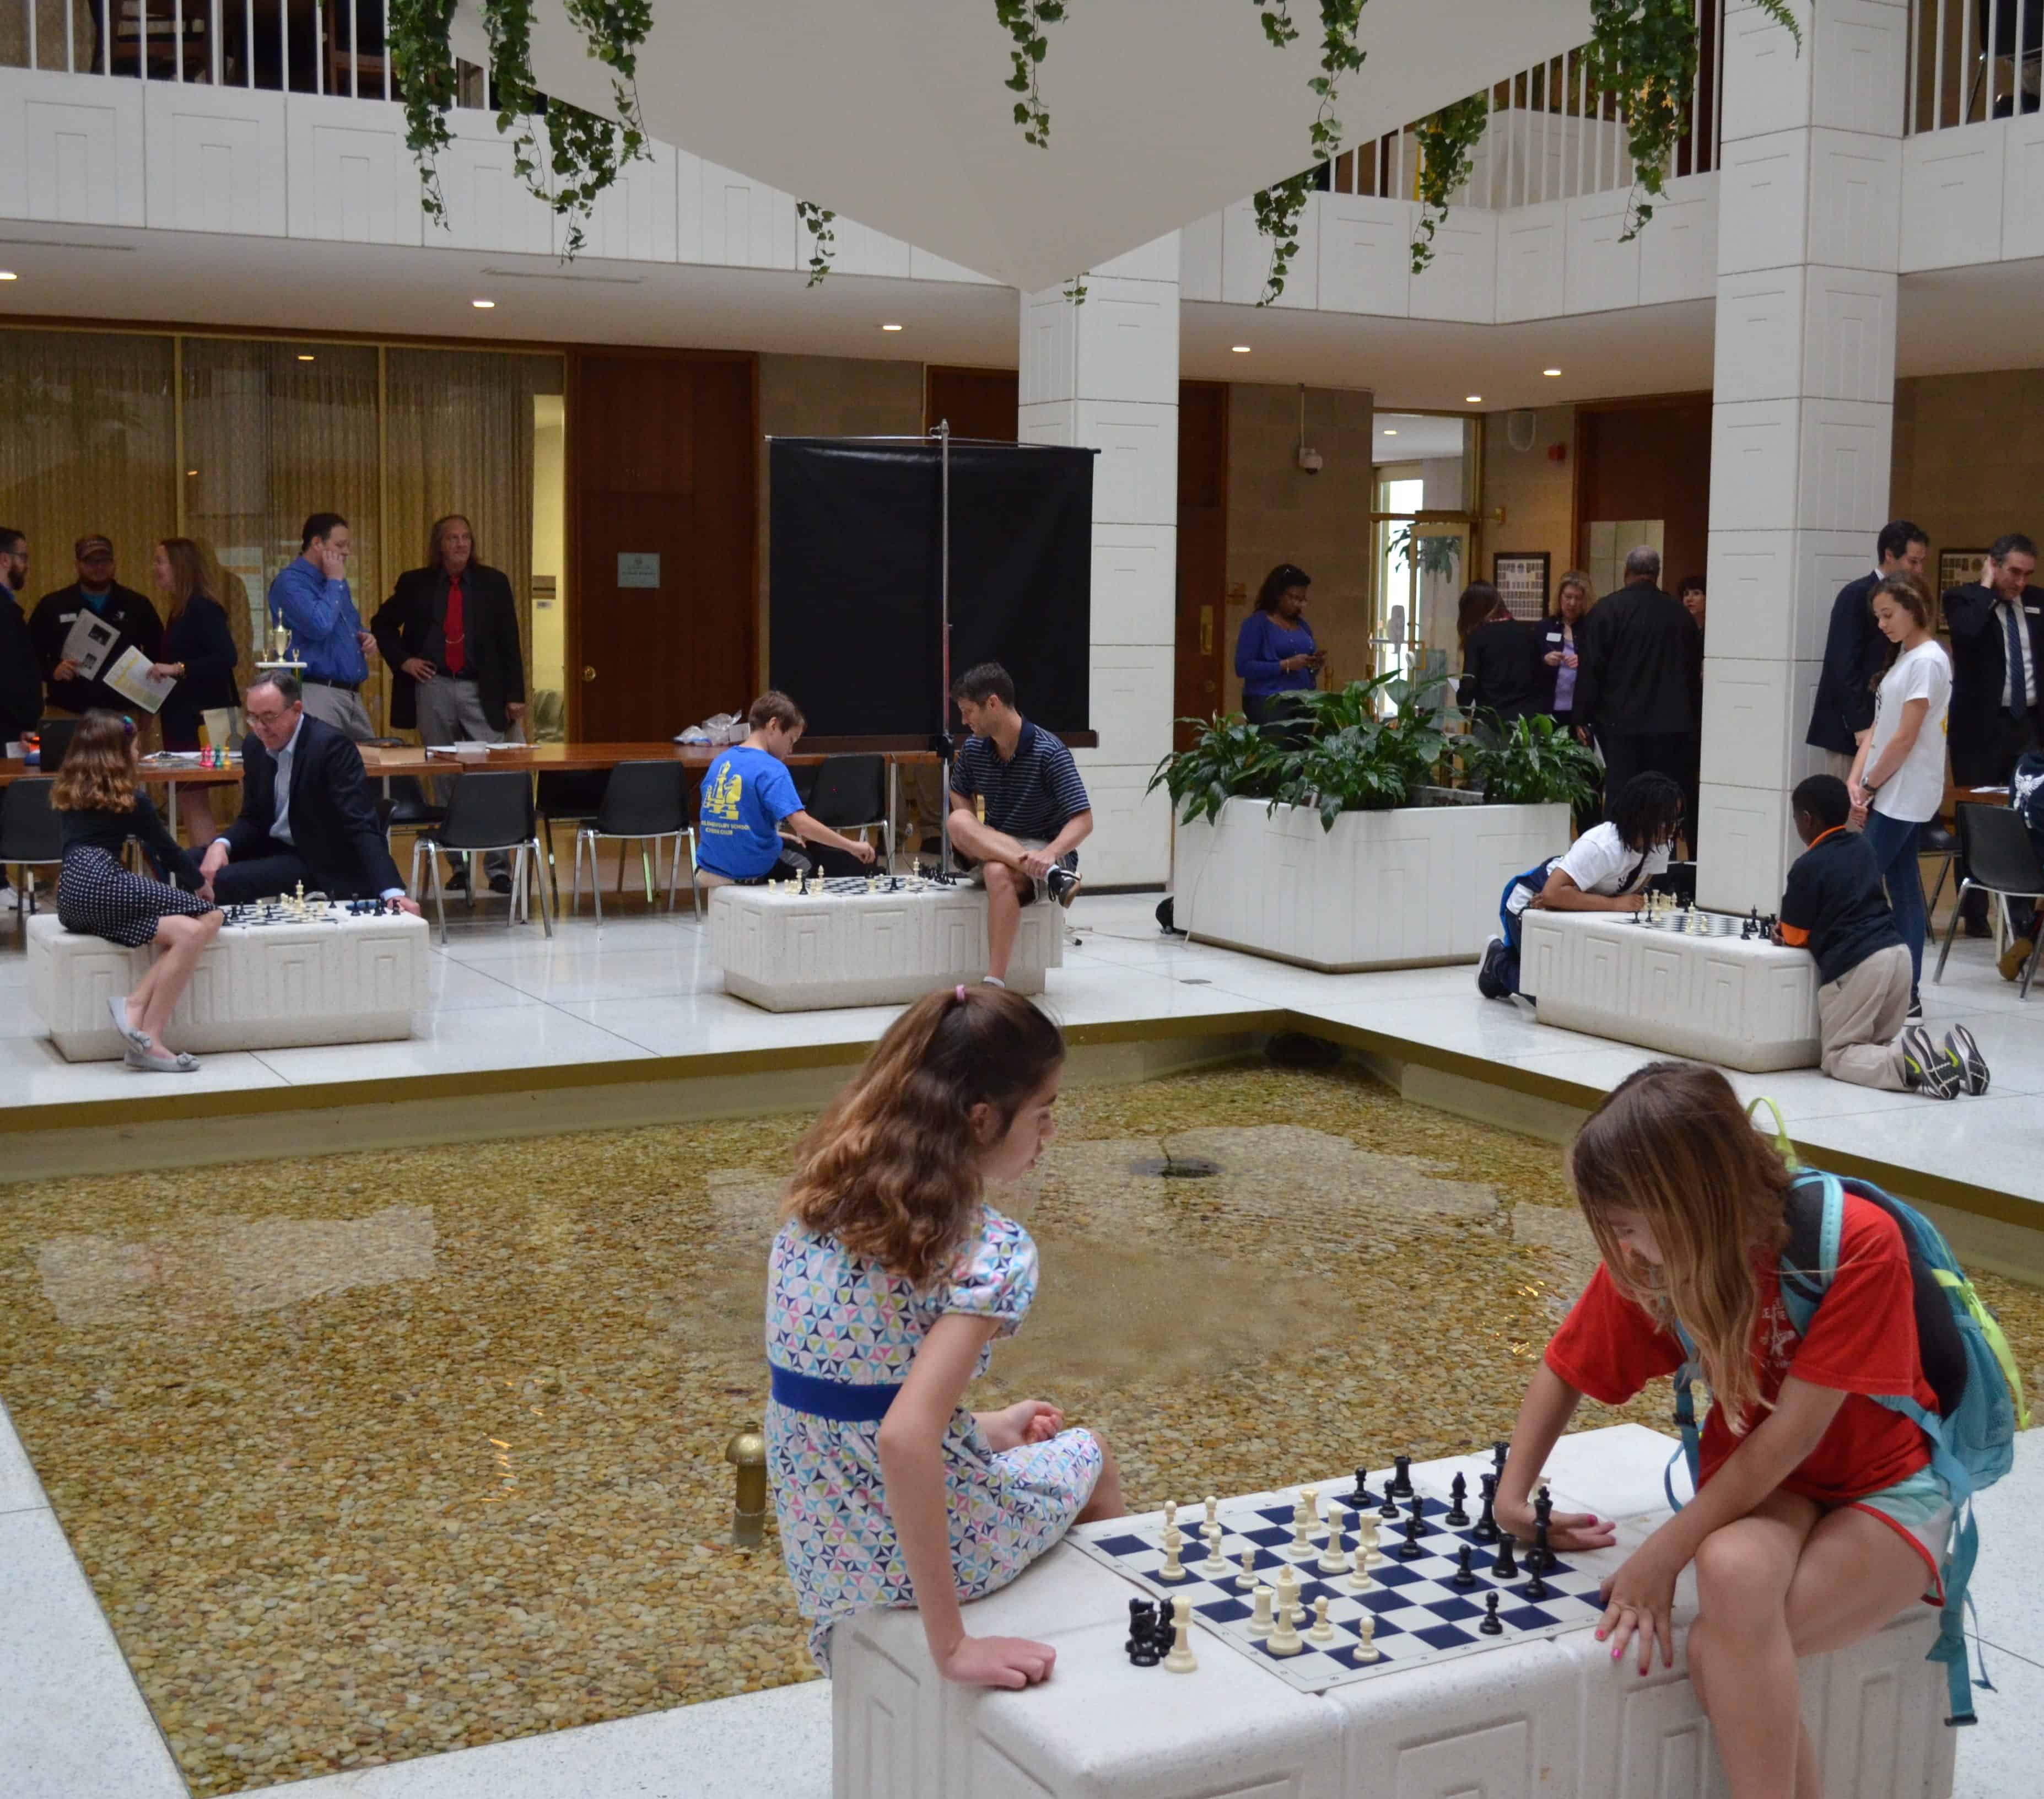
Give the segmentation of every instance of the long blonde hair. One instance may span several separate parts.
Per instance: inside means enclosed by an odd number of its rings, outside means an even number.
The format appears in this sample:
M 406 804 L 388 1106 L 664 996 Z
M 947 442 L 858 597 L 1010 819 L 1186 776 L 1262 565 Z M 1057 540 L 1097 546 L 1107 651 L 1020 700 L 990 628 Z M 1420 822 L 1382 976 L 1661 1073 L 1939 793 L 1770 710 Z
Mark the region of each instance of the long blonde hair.
M 88 711 L 79 722 L 55 777 L 50 796 L 52 805 L 60 811 L 99 811 L 124 814 L 133 807 L 139 783 L 134 725 L 128 717 L 102 709 Z
M 1777 1259 L 1788 1238 L 1785 1206 L 1791 1177 L 1778 1154 L 1750 1124 L 1725 1076 L 1714 1068 L 1666 1060 L 1646 1065 L 1612 1090 L 1581 1127 L 1568 1155 L 1570 1180 L 1619 1290 L 1666 1327 L 1681 1324 L 1694 1344 L 1715 1397 L 1736 1430 L 1744 1432 L 1762 1404 L 1751 1347 L 1760 1302 L 1756 1263 Z M 1617 1238 L 1609 1214 L 1619 1209 L 1639 1215 L 1650 1229 L 1664 1259 L 1658 1267 L 1630 1253 Z
M 802 1140 L 785 1213 L 922 1288 L 947 1271 L 981 1216 L 982 1179 L 970 1113 L 977 1104 L 990 1105 L 1005 1132 L 1024 1102 L 1046 1082 L 1066 1053 L 1058 1028 L 1027 1000 L 1004 989 L 974 986 L 933 992 L 908 1009 L 888 1030 L 860 1072 Z

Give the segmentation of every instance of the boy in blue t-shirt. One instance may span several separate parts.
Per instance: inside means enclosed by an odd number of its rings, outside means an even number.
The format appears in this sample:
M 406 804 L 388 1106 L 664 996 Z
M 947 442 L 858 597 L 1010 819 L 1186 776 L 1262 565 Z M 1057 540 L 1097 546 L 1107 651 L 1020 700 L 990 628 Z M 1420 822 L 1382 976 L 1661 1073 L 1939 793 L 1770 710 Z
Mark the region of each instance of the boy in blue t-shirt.
M 697 864 L 704 886 L 760 883 L 769 878 L 788 878 L 807 872 L 808 862 L 787 851 L 778 831 L 785 826 L 805 840 L 842 851 L 868 866 L 876 859 L 873 844 L 841 836 L 805 812 L 786 763 L 806 726 L 804 715 L 788 695 L 770 690 L 755 700 L 747 713 L 749 735 L 742 744 L 727 748 L 713 759 L 701 785 Z

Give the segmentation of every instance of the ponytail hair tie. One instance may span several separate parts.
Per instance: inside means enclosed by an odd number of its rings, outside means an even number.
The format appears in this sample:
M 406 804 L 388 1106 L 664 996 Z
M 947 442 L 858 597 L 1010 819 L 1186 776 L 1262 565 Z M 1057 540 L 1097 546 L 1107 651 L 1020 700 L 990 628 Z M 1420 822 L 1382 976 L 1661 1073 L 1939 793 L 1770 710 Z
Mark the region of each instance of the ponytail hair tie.
M 957 1003 L 964 1004 L 966 1000 L 966 990 L 963 984 L 960 983 L 955 989 L 955 998 Z

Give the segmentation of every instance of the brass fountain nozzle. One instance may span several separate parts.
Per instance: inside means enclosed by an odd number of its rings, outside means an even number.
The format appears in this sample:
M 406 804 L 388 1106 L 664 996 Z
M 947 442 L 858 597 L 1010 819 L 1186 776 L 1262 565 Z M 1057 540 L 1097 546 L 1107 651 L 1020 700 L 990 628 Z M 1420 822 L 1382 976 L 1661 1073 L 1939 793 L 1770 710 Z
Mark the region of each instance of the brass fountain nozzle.
M 728 1442 L 724 1457 L 735 1468 L 735 1492 L 732 1536 L 735 1547 L 757 1546 L 763 1539 L 766 1497 L 766 1459 L 765 1438 L 758 1423 L 747 1422 Z

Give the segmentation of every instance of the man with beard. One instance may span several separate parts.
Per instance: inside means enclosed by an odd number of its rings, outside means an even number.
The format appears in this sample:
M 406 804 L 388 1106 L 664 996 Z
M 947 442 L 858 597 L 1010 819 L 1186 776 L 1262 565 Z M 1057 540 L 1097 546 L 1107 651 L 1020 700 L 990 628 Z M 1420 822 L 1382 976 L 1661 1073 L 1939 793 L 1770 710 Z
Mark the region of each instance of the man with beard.
M 29 561 L 29 540 L 20 530 L 0 525 L 0 751 L 34 728 L 41 714 L 42 682 L 27 622 L 17 597 L 26 586 Z

